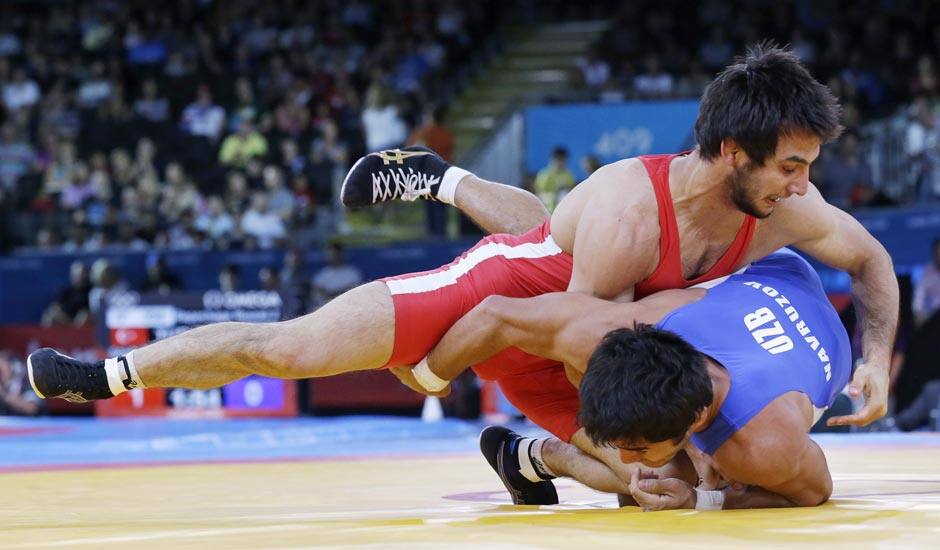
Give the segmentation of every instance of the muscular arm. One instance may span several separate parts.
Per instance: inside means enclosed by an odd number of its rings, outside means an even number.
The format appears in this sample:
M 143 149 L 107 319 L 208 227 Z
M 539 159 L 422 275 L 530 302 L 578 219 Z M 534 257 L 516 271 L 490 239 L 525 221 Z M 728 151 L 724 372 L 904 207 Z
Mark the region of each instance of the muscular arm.
M 796 247 L 831 266 L 846 271 L 851 275 L 853 292 L 856 305 L 863 319 L 862 347 L 866 361 L 887 364 L 891 354 L 898 316 L 899 292 L 892 261 L 886 250 L 855 218 L 833 206 L 823 203 L 816 206 L 819 212 L 812 217 L 821 220 L 816 234 L 796 243 Z
M 581 294 L 551 293 L 535 297 L 519 299 L 491 295 L 454 324 L 428 355 L 428 363 L 433 373 L 445 380 L 452 379 L 469 366 L 483 361 L 508 347 L 516 346 L 529 353 L 573 365 L 586 363 L 590 354 L 604 335 L 618 326 L 632 326 L 636 306 L 632 304 L 616 304 Z
M 892 261 L 884 247 L 852 216 L 824 202 L 815 188 L 811 188 L 800 207 L 798 216 L 791 213 L 786 217 L 786 230 L 794 236 L 795 246 L 830 266 L 846 271 L 851 275 L 854 300 L 862 321 L 862 350 L 865 367 L 856 371 L 856 382 L 864 383 L 869 403 L 858 416 L 858 421 L 865 424 L 884 415 L 886 411 L 887 381 L 899 311 L 899 291 Z M 867 379 L 877 375 L 878 381 Z M 859 380 L 860 375 L 866 379 Z
M 450 380 L 469 366 L 485 360 L 506 348 L 515 346 L 529 353 L 564 363 L 577 371 L 583 372 L 590 356 L 604 335 L 617 328 L 631 327 L 636 323 L 656 323 L 669 311 L 703 297 L 706 292 L 701 289 L 662 291 L 635 303 L 615 303 L 578 293 L 552 293 L 530 298 L 510 298 L 491 295 L 453 325 L 428 356 L 429 368 L 440 378 Z M 569 378 L 576 378 L 573 372 L 569 372 Z
M 832 481 L 822 449 L 806 434 L 808 421 L 797 403 L 806 398 L 800 395 L 786 394 L 770 404 L 718 449 L 713 458 L 725 478 L 748 487 L 741 489 L 729 488 L 725 490 L 725 508 L 787 507 L 792 506 L 815 506 L 827 501 L 832 491 Z
M 762 479 L 763 485 L 749 485 L 742 488 L 729 487 L 725 489 L 725 509 L 798 507 L 815 506 L 823 503 L 831 496 L 832 484 L 825 457 L 820 447 L 806 435 L 804 448 L 795 459 L 796 465 L 774 480 Z

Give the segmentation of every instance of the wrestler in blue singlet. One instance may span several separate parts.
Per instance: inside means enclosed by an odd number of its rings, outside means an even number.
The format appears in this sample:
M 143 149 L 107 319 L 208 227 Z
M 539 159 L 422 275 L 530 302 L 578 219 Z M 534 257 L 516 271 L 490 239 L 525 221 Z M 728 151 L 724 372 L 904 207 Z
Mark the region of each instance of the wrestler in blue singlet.
M 711 288 L 703 299 L 673 311 L 658 324 L 659 328 L 676 333 L 727 370 L 731 383 L 729 392 L 714 421 L 707 429 L 693 435 L 692 442 L 704 452 L 712 454 L 730 437 L 773 400 L 787 392 L 796 391 L 806 394 L 815 406 L 817 419 L 848 382 L 851 372 L 851 352 L 847 334 L 836 312 L 830 304 L 817 274 L 807 262 L 791 251 L 783 249 L 751 265 L 744 271 Z

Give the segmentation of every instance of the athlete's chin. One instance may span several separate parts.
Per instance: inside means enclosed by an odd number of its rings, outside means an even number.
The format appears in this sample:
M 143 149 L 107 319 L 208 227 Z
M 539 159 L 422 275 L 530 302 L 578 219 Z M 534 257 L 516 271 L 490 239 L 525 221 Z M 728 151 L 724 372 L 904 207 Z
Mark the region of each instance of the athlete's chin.
M 750 212 L 746 212 L 757 219 L 764 219 L 770 216 L 776 208 L 777 202 L 771 199 L 763 199 L 757 204 L 751 204 Z
M 658 468 L 666 465 L 672 458 L 671 457 L 663 460 L 657 461 L 642 460 L 641 463 L 645 466 L 651 468 Z

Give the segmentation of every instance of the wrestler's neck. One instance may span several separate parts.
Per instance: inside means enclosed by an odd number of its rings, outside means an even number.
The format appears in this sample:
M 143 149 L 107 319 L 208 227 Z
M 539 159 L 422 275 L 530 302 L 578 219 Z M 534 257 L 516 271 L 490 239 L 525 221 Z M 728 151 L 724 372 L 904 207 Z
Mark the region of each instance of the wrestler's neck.
M 730 388 L 730 378 L 726 369 L 721 366 L 710 359 L 706 357 L 706 364 L 709 376 L 712 382 L 713 394 L 713 398 L 712 402 L 706 409 L 703 416 L 698 420 L 693 428 L 693 432 L 700 432 L 706 429 L 712 424 L 729 392 Z
M 702 159 L 698 149 L 687 155 L 675 157 L 670 164 L 669 182 L 674 211 L 678 219 L 686 219 L 694 222 L 699 221 L 705 226 L 714 226 L 717 220 L 726 220 L 731 225 L 739 225 L 743 215 L 730 199 L 730 195 L 726 182 L 730 169 L 727 165 L 714 160 L 708 161 Z

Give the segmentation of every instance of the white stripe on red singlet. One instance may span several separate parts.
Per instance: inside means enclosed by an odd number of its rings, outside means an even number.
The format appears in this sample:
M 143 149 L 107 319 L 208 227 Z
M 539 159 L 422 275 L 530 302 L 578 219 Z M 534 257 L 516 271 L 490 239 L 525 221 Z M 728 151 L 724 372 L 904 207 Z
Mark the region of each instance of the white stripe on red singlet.
M 490 242 L 472 251 L 453 264 L 432 272 L 402 279 L 394 279 L 385 281 L 392 295 L 413 294 L 433 291 L 457 283 L 458 279 L 468 273 L 481 262 L 496 257 L 502 257 L 508 259 L 536 259 L 556 255 L 562 252 L 550 235 L 540 243 L 524 243 L 513 246 L 504 243 Z

